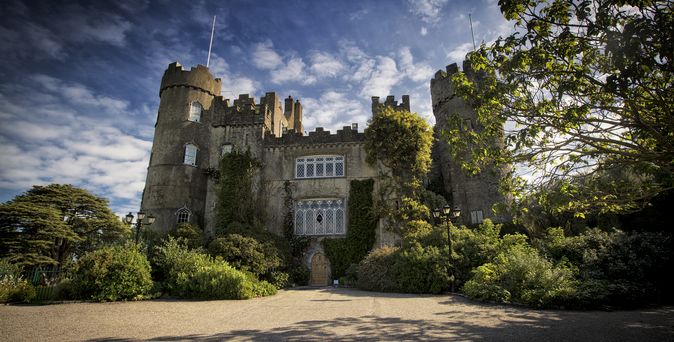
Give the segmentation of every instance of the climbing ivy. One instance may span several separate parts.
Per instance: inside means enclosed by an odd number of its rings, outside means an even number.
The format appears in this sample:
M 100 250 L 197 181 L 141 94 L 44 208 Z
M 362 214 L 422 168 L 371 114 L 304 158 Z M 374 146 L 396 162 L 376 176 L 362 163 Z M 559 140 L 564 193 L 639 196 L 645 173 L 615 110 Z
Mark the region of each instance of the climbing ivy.
M 253 178 L 256 172 L 261 166 L 260 162 L 251 155 L 250 151 L 240 152 L 236 150 L 223 156 L 220 162 L 219 169 L 218 204 L 216 210 L 216 217 L 218 233 L 222 233 L 229 225 L 236 222 L 248 226 L 259 226 L 259 218 L 258 206 L 253 191 Z
M 371 178 L 366 180 L 351 180 L 350 185 L 349 202 L 348 206 L 349 222 L 346 237 L 338 239 L 327 239 L 323 240 L 323 246 L 331 265 L 333 278 L 338 278 L 345 275 L 347 268 L 352 264 L 356 264 L 362 260 L 372 248 L 376 239 L 375 231 L 377 224 L 378 218 L 373 209 L 373 194 L 374 182 Z

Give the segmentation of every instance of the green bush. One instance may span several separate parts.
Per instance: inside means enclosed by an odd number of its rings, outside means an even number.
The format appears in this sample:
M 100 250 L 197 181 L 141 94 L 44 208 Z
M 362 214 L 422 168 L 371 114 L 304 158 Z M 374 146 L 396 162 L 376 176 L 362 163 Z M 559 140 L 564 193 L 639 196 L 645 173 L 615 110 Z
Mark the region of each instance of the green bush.
M 36 295 L 35 288 L 26 280 L 22 276 L 22 267 L 12 263 L 7 259 L 0 259 L 0 303 L 15 302 L 30 302 Z
M 284 272 L 277 271 L 273 271 L 264 275 L 264 280 L 271 284 L 278 289 L 287 288 L 290 284 L 290 277 L 288 273 Z
M 12 276 L 7 275 L 0 277 L 0 303 L 17 302 L 30 302 L 36 295 L 36 290 L 28 281 L 20 277 L 18 278 Z
M 502 242 L 501 250 L 493 261 L 478 267 L 475 271 L 472 278 L 463 286 L 463 292 L 470 297 L 475 299 L 502 302 L 511 302 L 525 304 L 536 307 L 542 307 L 561 306 L 569 302 L 574 298 L 577 283 L 572 269 L 563 264 L 555 265 L 540 255 L 537 250 L 528 245 L 523 235 L 505 235 Z
M 448 289 L 449 279 L 447 268 L 448 261 L 447 256 L 447 248 L 442 249 L 435 246 L 431 246 L 423 247 L 419 244 L 415 244 L 399 251 L 396 256 L 392 271 L 395 275 L 397 292 L 412 293 L 439 293 Z
M 228 234 L 222 237 L 214 239 L 208 246 L 209 253 L 215 257 L 221 257 L 225 261 L 236 268 L 244 271 L 248 271 L 258 276 L 282 265 L 282 258 L 278 255 L 278 251 L 271 242 L 260 242 L 252 237 L 248 237 L 237 234 Z
M 571 305 L 586 308 L 598 307 L 606 305 L 617 306 L 633 306 L 649 301 L 671 298 L 669 271 L 672 267 L 672 244 L 671 236 L 660 233 L 644 232 L 636 232 L 626 233 L 620 230 L 604 231 L 600 229 L 591 229 L 578 236 L 566 236 L 561 228 L 550 228 L 540 243 L 543 252 L 553 259 L 562 262 L 569 262 L 579 269 L 578 276 L 580 282 L 575 300 Z
M 440 293 L 448 288 L 449 280 L 446 266 L 448 261 L 446 251 L 434 246 L 425 247 L 416 243 L 403 249 L 392 247 L 384 247 L 373 250 L 358 266 L 356 283 L 359 288 L 372 291 L 416 293 Z
M 364 290 L 375 291 L 392 292 L 397 291 L 395 275 L 393 272 L 393 266 L 395 262 L 395 257 L 400 248 L 388 246 L 386 246 L 372 250 L 359 264 L 357 274 L 357 287 Z
M 195 249 L 203 246 L 204 240 L 203 231 L 196 225 L 188 223 L 179 223 L 176 228 L 169 233 L 169 235 L 178 238 L 182 238 L 185 242 L 189 248 Z
M 295 285 L 299 286 L 308 285 L 309 280 L 310 276 L 310 271 L 307 267 L 303 265 L 298 264 L 289 269 L 289 281 L 290 285 Z
M 155 248 L 154 261 L 165 277 L 162 287 L 171 295 L 188 298 L 225 299 L 247 299 L 259 296 L 271 295 L 276 293 L 276 287 L 264 281 L 260 281 L 251 273 L 240 271 L 231 266 L 220 258 L 214 259 L 208 255 L 194 250 L 190 250 L 170 236 L 163 244 Z
M 487 218 L 483 223 L 478 226 L 473 228 L 459 227 L 453 227 L 451 232 L 454 252 L 453 258 L 453 262 L 455 273 L 456 287 L 461 287 L 464 283 L 470 279 L 472 272 L 479 266 L 492 261 L 497 254 L 501 244 L 500 233 L 500 225 L 495 225 Z M 444 237 L 446 240 L 446 233 L 444 233 Z
M 153 285 L 150 273 L 150 265 L 146 257 L 135 247 L 113 246 L 115 247 L 104 247 L 85 254 L 76 262 L 73 284 L 79 297 L 101 301 L 111 301 L 142 298 L 148 294 Z

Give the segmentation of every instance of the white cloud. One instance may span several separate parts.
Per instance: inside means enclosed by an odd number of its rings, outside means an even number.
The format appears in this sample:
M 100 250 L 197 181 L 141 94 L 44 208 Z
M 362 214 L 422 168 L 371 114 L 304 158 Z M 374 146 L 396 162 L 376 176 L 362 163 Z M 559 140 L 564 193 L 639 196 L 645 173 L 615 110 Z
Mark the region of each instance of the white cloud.
M 332 55 L 326 52 L 314 52 L 310 55 L 311 65 L 310 70 L 316 75 L 320 77 L 334 77 L 344 70 L 344 65 L 336 58 Z
M 364 83 L 364 85 L 360 93 L 361 96 L 368 98 L 372 96 L 386 96 L 390 94 L 391 88 L 395 85 L 402 79 L 402 75 L 397 68 L 395 60 L 389 57 L 379 56 L 377 58 L 377 62 L 374 69 L 369 78 Z
M 283 63 L 281 56 L 273 49 L 273 45 L 271 41 L 260 43 L 254 45 L 252 54 L 253 64 L 258 68 L 267 70 L 276 68 Z
M 337 130 L 356 122 L 363 128 L 369 117 L 369 107 L 365 106 L 364 101 L 355 100 L 345 93 L 333 91 L 329 91 L 322 94 L 318 99 L 312 98 L 305 98 L 302 100 L 304 116 L 303 119 L 304 126 L 307 131 L 311 131 L 318 127 L 323 127 L 333 133 Z
M 0 151 L 0 188 L 14 191 L 25 190 L 34 185 L 54 183 L 68 183 L 85 188 L 96 194 L 105 196 L 114 201 L 134 202 L 135 208 L 129 209 L 127 204 L 124 210 L 137 210 L 145 178 L 152 143 L 123 131 L 119 126 L 119 122 L 132 121 L 124 119 L 140 115 L 129 111 L 125 101 L 97 94 L 81 84 L 67 82 L 45 75 L 33 75 L 26 77 L 34 92 L 31 98 L 0 96 L 0 112 L 4 118 L 9 118 L 13 124 L 0 126 L 0 142 L 3 147 Z M 31 108 L 31 116 L 24 115 L 27 107 Z M 99 118 L 91 113 L 105 113 Z M 40 99 L 36 102 L 30 98 Z
M 215 54 L 212 54 L 209 69 L 215 77 L 221 78 L 222 84 L 222 95 L 226 97 L 236 97 L 240 94 L 249 94 L 254 95 L 259 86 L 258 82 L 252 79 L 230 71 L 229 66 L 223 58 Z
M 423 36 L 426 36 L 428 33 L 428 29 L 426 27 L 422 27 L 420 30 L 420 34 Z
M 450 61 L 451 62 L 462 63 L 465 58 L 466 54 L 471 51 L 472 51 L 473 47 L 472 43 L 463 43 L 463 44 L 456 46 L 454 49 L 447 53 L 447 57 Z
M 430 65 L 423 63 L 414 63 L 413 56 L 409 47 L 404 47 L 399 50 L 400 62 L 400 67 L 402 72 L 410 79 L 415 82 L 426 82 L 432 78 L 434 70 Z
M 437 22 L 440 18 L 440 13 L 442 8 L 447 2 L 447 0 L 408 0 L 408 3 L 410 12 L 419 17 L 423 21 L 427 23 L 433 23 Z

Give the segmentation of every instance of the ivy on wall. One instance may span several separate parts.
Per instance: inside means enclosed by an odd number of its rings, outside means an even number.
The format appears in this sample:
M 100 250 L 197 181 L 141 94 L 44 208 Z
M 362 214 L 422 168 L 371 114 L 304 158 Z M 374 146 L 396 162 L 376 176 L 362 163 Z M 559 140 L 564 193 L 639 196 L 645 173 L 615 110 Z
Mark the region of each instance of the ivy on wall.
M 338 278 L 344 276 L 346 271 L 351 264 L 356 264 L 362 260 L 372 248 L 376 238 L 375 230 L 377 226 L 378 218 L 373 209 L 373 194 L 374 182 L 371 178 L 366 180 L 352 180 L 350 184 L 349 201 L 348 205 L 349 221 L 346 237 L 337 239 L 326 239 L 322 242 L 327 257 L 330 261 L 332 269 L 332 274 L 333 278 Z
M 257 226 L 261 222 L 257 222 L 259 215 L 259 209 L 253 193 L 253 178 L 257 169 L 261 166 L 260 162 L 251 155 L 250 151 L 241 152 L 239 151 L 234 151 L 224 155 L 220 162 L 219 168 L 218 205 L 216 209 L 216 218 L 217 224 L 216 233 L 222 233 L 231 223 L 238 223 L 249 226 Z

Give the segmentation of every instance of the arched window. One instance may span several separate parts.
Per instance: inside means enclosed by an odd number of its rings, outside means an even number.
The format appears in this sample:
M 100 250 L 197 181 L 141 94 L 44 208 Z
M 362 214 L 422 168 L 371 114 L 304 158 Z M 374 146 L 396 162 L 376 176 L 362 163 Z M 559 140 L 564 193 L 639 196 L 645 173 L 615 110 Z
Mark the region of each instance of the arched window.
M 190 105 L 190 111 L 188 120 L 191 121 L 196 122 L 200 122 L 203 110 L 203 106 L 197 101 L 193 101 Z
M 184 223 L 188 223 L 191 215 L 191 211 L 187 208 L 185 207 L 181 207 L 176 213 L 177 224 Z
M 191 144 L 186 144 L 185 147 L 184 160 L 184 164 L 189 165 L 196 166 L 198 149 L 195 145 Z

